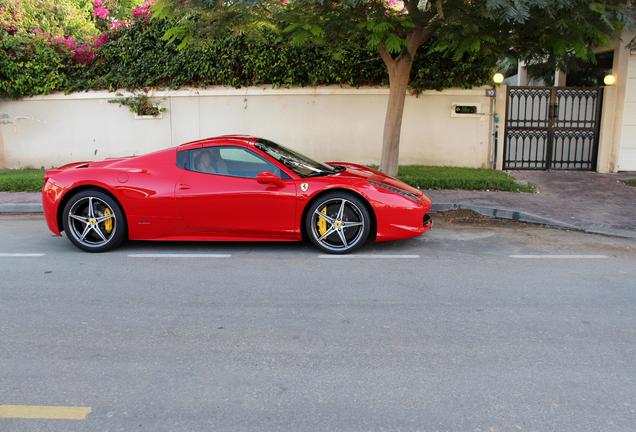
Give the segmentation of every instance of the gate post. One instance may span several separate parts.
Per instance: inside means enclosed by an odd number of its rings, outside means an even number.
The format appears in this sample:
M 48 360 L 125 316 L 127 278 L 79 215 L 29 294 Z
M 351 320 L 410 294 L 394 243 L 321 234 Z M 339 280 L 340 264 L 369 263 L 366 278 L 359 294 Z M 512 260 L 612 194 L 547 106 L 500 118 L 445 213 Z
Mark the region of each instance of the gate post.
M 556 120 L 555 119 L 557 116 L 557 96 L 555 87 L 550 87 L 550 95 L 548 109 L 548 118 L 547 141 L 545 159 L 545 169 L 550 170 L 552 166 L 553 151 L 554 145 L 554 128 Z
M 616 120 L 619 116 L 617 106 L 617 88 L 613 86 L 604 87 L 604 99 L 600 117 L 600 123 L 599 138 L 598 142 L 596 171 L 602 173 L 608 173 L 617 172 L 618 149 L 620 138 L 620 131 L 617 137 L 616 130 Z M 622 111 L 620 116 L 622 119 Z
M 505 134 L 505 128 L 507 117 L 508 86 L 504 84 L 498 86 L 496 90 L 495 103 L 495 115 L 498 120 L 495 124 L 496 140 L 495 145 L 496 147 L 495 170 L 503 170 Z
M 616 78 L 616 85 L 605 87 L 604 92 L 604 99 L 601 116 L 601 128 L 599 141 L 597 171 L 603 173 L 617 172 L 619 169 L 621 145 L 624 140 L 623 133 L 623 126 L 626 120 L 625 109 L 627 105 L 625 101 L 627 93 L 627 84 L 630 72 L 630 51 L 626 46 L 636 33 L 624 30 L 620 37 L 614 40 L 614 58 L 612 68 L 612 73 Z

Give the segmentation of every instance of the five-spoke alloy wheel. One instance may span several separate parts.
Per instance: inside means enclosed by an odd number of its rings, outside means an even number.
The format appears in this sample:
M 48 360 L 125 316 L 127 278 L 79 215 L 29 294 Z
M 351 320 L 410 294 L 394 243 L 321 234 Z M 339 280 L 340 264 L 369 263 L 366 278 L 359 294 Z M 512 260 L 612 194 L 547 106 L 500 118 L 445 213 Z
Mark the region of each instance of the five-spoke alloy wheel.
M 121 244 L 125 237 L 126 231 L 125 218 L 119 205 L 109 196 L 101 191 L 91 190 L 86 190 L 76 194 L 67 202 L 63 211 L 63 225 L 65 233 L 72 243 L 81 249 L 91 252 L 102 252 L 113 248 Z
M 306 231 L 311 241 L 321 249 L 327 252 L 339 254 L 347 253 L 364 244 L 369 235 L 371 222 L 369 213 L 365 205 L 357 196 L 344 192 L 334 192 L 323 195 L 310 206 L 306 218 Z

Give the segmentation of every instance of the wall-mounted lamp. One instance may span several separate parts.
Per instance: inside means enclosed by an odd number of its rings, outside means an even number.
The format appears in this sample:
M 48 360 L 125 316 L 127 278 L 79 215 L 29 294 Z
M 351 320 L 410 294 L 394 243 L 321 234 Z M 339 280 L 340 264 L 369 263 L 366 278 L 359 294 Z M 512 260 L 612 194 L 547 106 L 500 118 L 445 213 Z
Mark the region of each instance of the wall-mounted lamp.
M 492 79 L 495 84 L 500 84 L 503 82 L 505 78 L 503 74 L 501 73 L 495 73 Z
M 616 82 L 616 78 L 614 75 L 610 74 L 609 74 L 605 76 L 603 81 L 606 86 L 611 86 L 615 84 Z

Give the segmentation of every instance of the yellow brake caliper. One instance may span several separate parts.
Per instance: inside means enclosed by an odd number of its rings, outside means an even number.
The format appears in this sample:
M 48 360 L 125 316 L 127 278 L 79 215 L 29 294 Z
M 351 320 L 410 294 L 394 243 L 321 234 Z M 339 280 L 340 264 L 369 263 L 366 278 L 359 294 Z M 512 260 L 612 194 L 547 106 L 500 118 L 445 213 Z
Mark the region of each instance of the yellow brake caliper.
M 113 226 L 112 218 L 109 218 L 104 221 L 104 227 L 106 232 L 110 234 L 112 232 Z M 103 213 L 104 216 L 108 216 L 112 215 L 112 213 L 109 208 L 106 208 Z
M 319 233 L 321 236 L 325 234 L 327 230 L 327 222 L 325 218 L 321 217 L 319 217 L 317 224 L 318 229 Z M 321 213 L 326 214 L 327 214 L 327 209 L 325 205 L 320 211 Z

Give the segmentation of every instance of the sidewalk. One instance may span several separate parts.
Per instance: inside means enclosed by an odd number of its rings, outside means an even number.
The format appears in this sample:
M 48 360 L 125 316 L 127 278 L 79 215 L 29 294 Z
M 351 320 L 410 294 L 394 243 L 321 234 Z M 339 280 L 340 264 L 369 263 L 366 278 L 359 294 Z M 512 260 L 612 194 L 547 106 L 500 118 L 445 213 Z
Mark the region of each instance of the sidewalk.
M 37 192 L 34 193 L 30 192 L 0 192 L 0 213 L 42 213 L 41 193 Z
M 524 193 L 452 190 L 431 190 L 425 191 L 433 201 L 435 209 L 440 211 L 450 208 L 461 208 L 474 210 L 484 215 L 577 229 L 588 232 L 626 237 L 636 238 L 636 187 L 628 186 L 621 181 L 628 178 L 636 178 L 636 173 L 602 174 L 591 172 L 563 171 L 512 171 L 512 175 L 520 180 L 532 182 L 537 186 L 538 192 L 534 194 Z
M 470 209 L 485 215 L 531 223 L 537 223 L 581 230 L 587 232 L 632 238 L 636 239 L 636 187 L 626 186 L 621 180 L 628 178 L 636 178 L 636 173 L 600 174 L 591 172 L 557 171 L 548 172 L 538 171 L 515 171 L 511 173 L 518 179 L 535 183 L 539 193 L 488 192 L 482 191 L 448 190 L 426 190 L 426 194 L 434 201 L 434 211 L 442 211 L 454 208 Z M 0 213 L 26 213 L 42 211 L 40 193 L 14 193 L 0 192 Z

